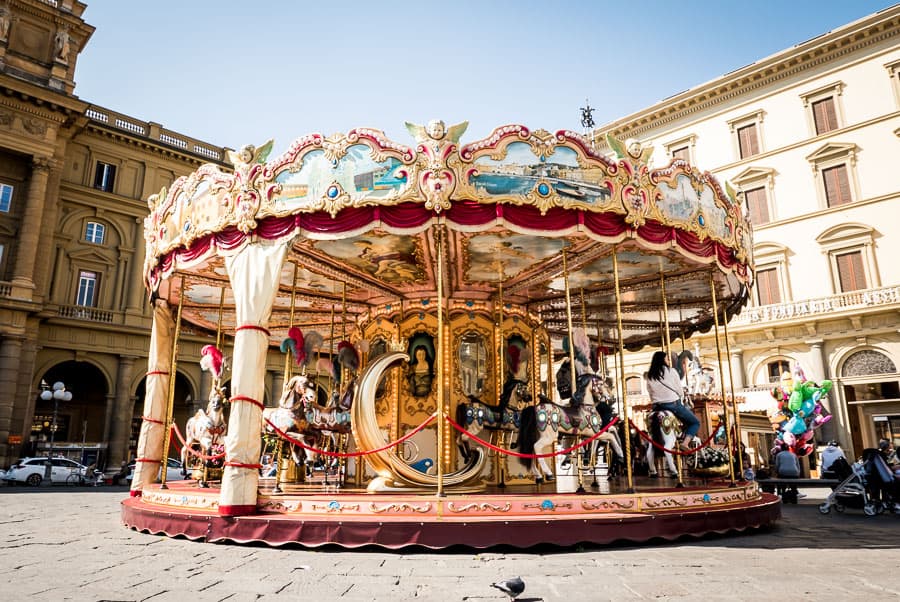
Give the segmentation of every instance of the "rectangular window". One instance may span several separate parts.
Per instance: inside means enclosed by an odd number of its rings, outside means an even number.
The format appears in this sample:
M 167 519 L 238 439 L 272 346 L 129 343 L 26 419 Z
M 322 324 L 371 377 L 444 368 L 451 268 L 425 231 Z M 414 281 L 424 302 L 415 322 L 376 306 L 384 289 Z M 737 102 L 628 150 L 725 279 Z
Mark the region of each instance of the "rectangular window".
M 85 238 L 87 242 L 101 244 L 104 242 L 105 232 L 105 225 L 95 222 L 88 222 L 86 227 Z
M 636 395 L 640 395 L 642 391 L 641 386 L 641 378 L 637 377 L 633 377 L 626 379 L 626 393 L 633 396 Z
M 842 254 L 835 257 L 837 264 L 841 292 L 847 292 L 866 289 L 867 285 L 863 265 L 863 260 L 861 251 L 856 251 L 850 253 Z
M 672 150 L 671 154 L 673 159 L 681 159 L 687 162 L 690 162 L 690 150 L 688 146 L 683 147 Z
M 759 305 L 768 305 L 781 303 L 782 299 L 778 278 L 778 272 L 776 268 L 770 268 L 766 269 L 761 269 L 757 271 L 756 280 L 756 285 Z
M 112 192 L 114 186 L 116 167 L 113 165 L 101 162 L 98 162 L 95 173 L 94 187 L 107 192 Z
M 764 224 L 770 221 L 766 191 L 764 187 L 761 187 L 749 190 L 744 193 L 746 201 L 751 224 L 756 225 Z
M 834 207 L 852 202 L 849 179 L 846 163 L 833 167 L 821 170 L 825 189 L 826 201 L 828 207 Z
M 786 373 L 790 374 L 790 368 L 788 362 L 781 360 L 768 363 L 767 367 L 769 383 L 779 383 L 783 374 Z
M 0 184 L 0 212 L 10 212 L 11 208 L 12 195 L 14 190 L 12 186 L 5 184 Z
M 79 282 L 76 305 L 90 307 L 96 306 L 96 299 L 98 279 L 98 275 L 94 272 L 86 271 L 79 271 Z
M 823 134 L 838 128 L 836 111 L 833 97 L 829 97 L 812 103 L 813 118 L 817 135 Z
M 759 145 L 756 124 L 751 124 L 737 129 L 740 157 L 742 159 L 759 153 Z

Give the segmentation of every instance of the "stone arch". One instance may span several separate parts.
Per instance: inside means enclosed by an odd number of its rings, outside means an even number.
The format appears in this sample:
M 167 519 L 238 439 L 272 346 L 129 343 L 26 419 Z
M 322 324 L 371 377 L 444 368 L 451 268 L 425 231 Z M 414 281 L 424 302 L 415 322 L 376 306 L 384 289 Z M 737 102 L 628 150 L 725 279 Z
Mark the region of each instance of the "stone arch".
M 750 380 L 750 385 L 761 386 L 775 385 L 770 381 L 768 371 L 768 366 L 774 362 L 786 362 L 789 369 L 792 369 L 797 360 L 789 355 L 780 353 L 776 353 L 771 355 L 761 356 L 753 359 L 747 367 L 747 373 Z
M 118 241 L 105 243 L 104 247 L 111 249 L 124 246 L 130 246 L 132 237 L 134 236 L 124 231 L 121 225 L 116 219 L 111 219 L 110 215 L 97 215 L 97 212 L 86 209 L 72 211 L 65 215 L 61 221 L 59 229 L 63 232 L 75 233 L 75 239 L 80 241 L 83 234 L 80 225 L 87 220 L 92 220 L 106 225 L 110 230 L 114 231 Z
M 886 352 L 876 348 L 854 348 L 848 352 L 840 362 L 839 373 L 842 378 L 848 378 L 887 374 L 895 374 L 897 370 L 896 365 Z

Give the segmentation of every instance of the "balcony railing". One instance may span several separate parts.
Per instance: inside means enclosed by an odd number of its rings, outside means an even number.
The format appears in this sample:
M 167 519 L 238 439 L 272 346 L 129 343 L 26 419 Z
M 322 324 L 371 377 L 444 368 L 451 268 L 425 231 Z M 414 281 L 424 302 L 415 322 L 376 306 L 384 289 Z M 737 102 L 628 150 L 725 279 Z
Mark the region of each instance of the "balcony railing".
M 12 293 L 12 284 L 8 282 L 0 282 L 0 297 L 10 297 Z
M 740 326 L 794 319 L 809 316 L 824 315 L 837 312 L 896 304 L 900 303 L 900 286 L 892 286 L 876 289 L 868 289 L 839 294 L 831 296 L 755 307 L 746 308 L 729 323 L 733 326 Z
M 158 124 L 140 121 L 128 116 L 92 104 L 86 111 L 86 116 L 92 120 L 114 128 L 152 139 L 169 146 L 196 154 L 215 161 L 224 161 L 224 149 L 215 147 L 199 140 L 185 136 L 176 132 L 163 128 Z
M 95 308 L 82 306 L 60 306 L 57 314 L 61 317 L 95 322 L 108 323 L 113 323 L 114 312 L 107 310 L 103 310 Z

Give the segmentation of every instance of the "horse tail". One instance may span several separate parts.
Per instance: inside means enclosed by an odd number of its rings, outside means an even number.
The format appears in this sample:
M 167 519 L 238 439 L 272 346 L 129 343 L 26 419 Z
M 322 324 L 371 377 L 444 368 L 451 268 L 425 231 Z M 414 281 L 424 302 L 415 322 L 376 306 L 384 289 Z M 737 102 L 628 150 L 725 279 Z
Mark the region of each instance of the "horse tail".
M 519 451 L 524 454 L 534 454 L 534 445 L 538 438 L 537 428 L 536 411 L 535 406 L 529 405 L 522 410 L 520 416 L 520 423 L 518 443 Z M 526 457 L 521 459 L 526 468 L 531 470 L 534 458 Z
M 664 445 L 664 438 L 662 430 L 662 423 L 663 413 L 659 411 L 652 411 L 650 415 L 650 434 L 653 441 L 660 445 Z
M 457 405 L 456 412 L 456 416 L 455 420 L 461 427 L 465 428 L 466 426 L 468 408 L 469 404 L 465 402 L 461 402 Z

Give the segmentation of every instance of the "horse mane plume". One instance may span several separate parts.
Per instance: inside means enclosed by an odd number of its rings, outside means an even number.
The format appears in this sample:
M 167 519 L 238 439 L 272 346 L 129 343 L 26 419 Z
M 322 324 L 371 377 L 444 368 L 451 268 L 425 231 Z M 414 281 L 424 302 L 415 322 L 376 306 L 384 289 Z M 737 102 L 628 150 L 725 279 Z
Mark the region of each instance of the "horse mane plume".
M 343 340 L 338 345 L 338 360 L 340 365 L 355 373 L 359 366 L 359 354 L 354 346 L 349 341 Z
M 320 374 L 327 374 L 333 379 L 335 375 L 333 364 L 330 358 L 324 357 L 318 360 L 316 364 L 316 372 Z
M 200 365 L 202 370 L 209 371 L 215 379 L 221 379 L 224 366 L 223 356 L 221 351 L 214 345 L 205 345 L 201 350 L 201 356 Z
M 294 342 L 293 350 L 295 362 L 298 366 L 304 364 L 307 358 L 307 355 L 304 342 L 304 337 L 300 328 L 293 326 L 288 331 L 288 338 Z
M 311 361 L 316 351 L 321 348 L 321 346 L 324 340 L 322 335 L 316 331 L 309 331 L 306 335 L 304 342 L 305 360 L 307 364 Z
M 580 328 L 573 328 L 572 337 L 574 344 L 574 351 L 575 359 L 587 367 L 590 363 L 590 343 L 587 335 L 584 329 Z

